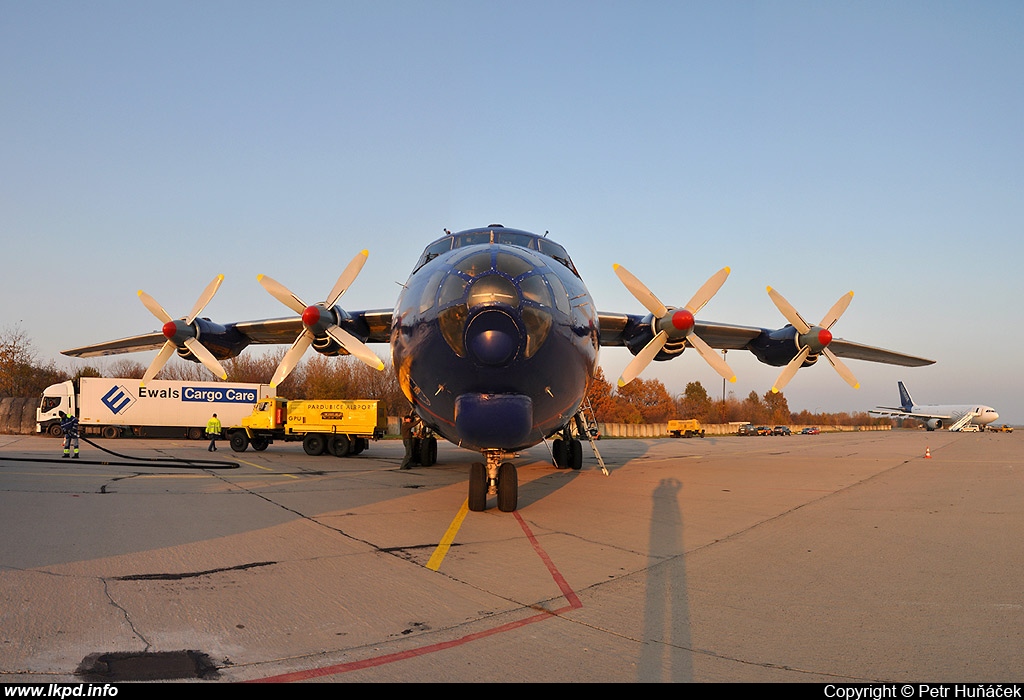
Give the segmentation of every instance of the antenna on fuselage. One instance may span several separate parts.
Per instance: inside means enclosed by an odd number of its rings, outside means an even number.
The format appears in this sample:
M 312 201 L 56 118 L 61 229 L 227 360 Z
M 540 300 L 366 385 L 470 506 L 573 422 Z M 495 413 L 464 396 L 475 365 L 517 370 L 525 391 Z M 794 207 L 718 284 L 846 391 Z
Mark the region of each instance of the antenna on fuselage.
M 444 230 L 445 234 L 449 236 L 452 235 L 451 231 L 446 228 L 442 229 Z

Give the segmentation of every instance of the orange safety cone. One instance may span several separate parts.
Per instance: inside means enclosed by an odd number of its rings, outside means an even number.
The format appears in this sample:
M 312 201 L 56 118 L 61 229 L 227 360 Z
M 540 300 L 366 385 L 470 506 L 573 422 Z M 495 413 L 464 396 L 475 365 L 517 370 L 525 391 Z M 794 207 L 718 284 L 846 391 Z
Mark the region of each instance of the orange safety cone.
M 927 459 L 931 459 L 930 450 L 927 446 L 926 448 L 925 457 Z

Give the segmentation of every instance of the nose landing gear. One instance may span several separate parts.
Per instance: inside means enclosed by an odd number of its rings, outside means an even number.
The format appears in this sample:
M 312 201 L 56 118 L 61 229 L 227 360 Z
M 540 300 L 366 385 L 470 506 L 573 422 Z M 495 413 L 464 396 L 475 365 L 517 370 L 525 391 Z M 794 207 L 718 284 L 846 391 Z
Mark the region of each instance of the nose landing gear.
M 487 450 L 483 453 L 487 464 L 477 462 L 472 464 L 470 469 L 468 507 L 470 511 L 479 512 L 486 510 L 486 501 L 489 496 L 496 496 L 498 509 L 503 512 L 511 512 L 517 510 L 518 498 L 518 480 L 516 466 L 510 462 L 502 462 L 506 454 L 501 450 Z

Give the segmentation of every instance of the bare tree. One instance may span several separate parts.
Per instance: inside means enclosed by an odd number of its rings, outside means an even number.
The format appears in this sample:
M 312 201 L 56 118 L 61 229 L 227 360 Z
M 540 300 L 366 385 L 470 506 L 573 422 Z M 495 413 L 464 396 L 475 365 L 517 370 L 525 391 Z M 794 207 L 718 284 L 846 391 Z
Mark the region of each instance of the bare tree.
M 65 372 L 57 368 L 52 360 L 44 365 L 37 364 L 36 355 L 30 339 L 21 326 L 17 324 L 0 330 L 0 396 L 9 397 L 30 397 L 39 396 L 48 385 L 64 381 L 68 378 Z

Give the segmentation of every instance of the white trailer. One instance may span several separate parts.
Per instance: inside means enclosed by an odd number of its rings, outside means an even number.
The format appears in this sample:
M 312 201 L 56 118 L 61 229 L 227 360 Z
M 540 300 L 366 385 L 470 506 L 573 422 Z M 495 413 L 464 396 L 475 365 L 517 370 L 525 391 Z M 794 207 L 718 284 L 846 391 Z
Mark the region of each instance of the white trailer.
M 182 437 L 190 439 L 202 439 L 207 422 L 215 412 L 223 426 L 240 425 L 242 419 L 252 413 L 253 406 L 261 399 L 277 395 L 275 389 L 265 384 L 217 382 L 152 380 L 143 386 L 139 379 L 82 377 L 79 381 L 79 392 L 71 380 L 45 388 L 37 413 L 37 433 L 61 435 L 59 412 L 77 415 L 82 435 L 99 435 L 106 438 L 127 437 Z

